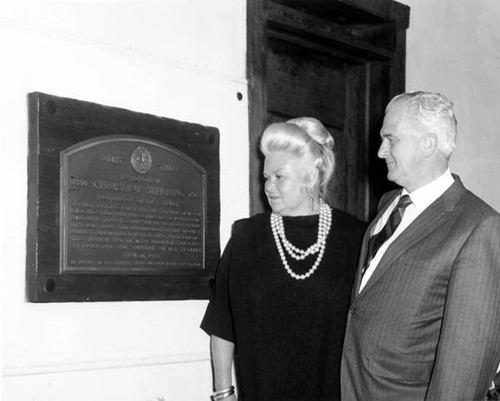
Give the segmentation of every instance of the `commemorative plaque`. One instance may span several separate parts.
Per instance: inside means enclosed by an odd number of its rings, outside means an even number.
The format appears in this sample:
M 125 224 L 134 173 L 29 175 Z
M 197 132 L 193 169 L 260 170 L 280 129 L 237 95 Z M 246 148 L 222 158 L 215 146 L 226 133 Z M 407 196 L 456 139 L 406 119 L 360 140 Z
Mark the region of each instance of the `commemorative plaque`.
M 27 276 L 27 299 L 32 302 L 203 299 L 210 295 L 209 286 L 220 254 L 219 235 L 220 208 L 219 193 L 219 134 L 216 128 L 40 93 L 28 94 L 29 109 Z
M 206 174 L 204 169 L 194 161 L 174 148 L 153 141 L 131 137 L 103 137 L 77 144 L 61 152 L 61 206 L 60 210 L 61 272 L 86 273 L 144 274 L 148 273 L 159 274 L 177 271 L 200 270 L 204 268 L 204 254 L 206 211 Z

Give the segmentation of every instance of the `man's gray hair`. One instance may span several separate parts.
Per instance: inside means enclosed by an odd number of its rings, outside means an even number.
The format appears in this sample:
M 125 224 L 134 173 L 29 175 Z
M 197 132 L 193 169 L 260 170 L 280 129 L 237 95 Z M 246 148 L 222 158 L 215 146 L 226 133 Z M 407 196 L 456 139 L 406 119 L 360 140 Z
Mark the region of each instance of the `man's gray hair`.
M 386 113 L 394 107 L 405 106 L 409 110 L 413 112 L 419 126 L 429 133 L 435 134 L 438 139 L 438 151 L 448 160 L 455 149 L 457 130 L 457 120 L 454 113 L 452 102 L 444 96 L 438 93 L 417 91 L 398 95 L 391 100 L 386 108 Z

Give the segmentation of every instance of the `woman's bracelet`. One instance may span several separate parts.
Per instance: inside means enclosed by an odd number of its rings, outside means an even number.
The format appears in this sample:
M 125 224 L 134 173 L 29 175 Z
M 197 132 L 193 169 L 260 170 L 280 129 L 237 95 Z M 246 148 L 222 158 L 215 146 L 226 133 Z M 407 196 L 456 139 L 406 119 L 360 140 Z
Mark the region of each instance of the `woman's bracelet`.
M 234 394 L 234 386 L 231 386 L 229 387 L 219 391 L 214 392 L 211 397 L 211 400 L 213 401 L 217 401 L 222 400 Z

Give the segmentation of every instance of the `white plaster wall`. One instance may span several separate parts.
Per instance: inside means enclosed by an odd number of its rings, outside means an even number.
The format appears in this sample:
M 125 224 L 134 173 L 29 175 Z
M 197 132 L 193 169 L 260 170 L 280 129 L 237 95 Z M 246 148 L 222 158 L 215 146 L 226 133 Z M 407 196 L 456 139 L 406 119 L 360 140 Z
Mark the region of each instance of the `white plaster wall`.
M 1 253 L 1 268 L 3 397 L 9 401 L 110 401 L 203 400 L 212 391 L 208 338 L 198 327 L 206 306 L 206 301 L 117 302 L 34 304 L 25 302 L 25 262 L 27 190 L 27 92 L 38 91 L 216 127 L 220 129 L 221 197 L 221 245 L 225 246 L 233 220 L 248 215 L 248 111 L 245 74 L 246 29 L 245 0 L 85 1 L 24 1 L 0 2 L 0 91 Z M 237 92 L 243 93 L 243 101 L 237 101 Z
M 411 7 L 410 27 L 407 33 L 407 91 L 428 90 L 442 93 L 455 103 L 455 109 L 459 122 L 459 130 L 457 148 L 451 163 L 452 171 L 459 174 L 465 185 L 500 212 L 500 24 L 500 2 L 496 0 L 399 0 Z

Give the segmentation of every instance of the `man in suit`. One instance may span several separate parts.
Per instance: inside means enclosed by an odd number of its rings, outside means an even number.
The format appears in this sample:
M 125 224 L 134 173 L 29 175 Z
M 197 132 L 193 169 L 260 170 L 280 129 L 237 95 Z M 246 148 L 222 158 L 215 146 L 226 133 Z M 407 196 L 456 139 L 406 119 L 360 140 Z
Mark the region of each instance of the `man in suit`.
M 472 401 L 484 399 L 500 361 L 500 215 L 484 202 L 466 189 L 458 177 L 451 174 L 447 163 L 455 147 L 457 126 L 452 103 L 440 94 L 415 92 L 398 95 L 387 106 L 381 134 L 382 142 L 378 155 L 387 162 L 388 178 L 403 188 L 383 195 L 379 207 L 379 212 L 365 234 L 353 291 L 343 350 L 341 379 L 342 401 Z

